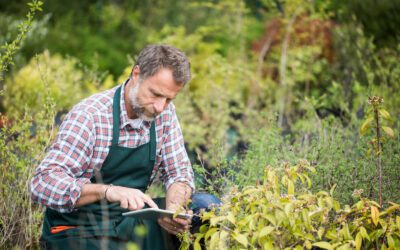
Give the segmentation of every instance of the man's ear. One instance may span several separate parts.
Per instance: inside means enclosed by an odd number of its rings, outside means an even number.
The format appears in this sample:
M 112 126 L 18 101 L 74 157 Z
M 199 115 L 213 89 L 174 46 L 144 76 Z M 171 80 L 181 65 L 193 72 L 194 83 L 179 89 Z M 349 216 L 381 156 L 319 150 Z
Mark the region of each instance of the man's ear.
M 132 68 L 131 75 L 131 79 L 137 80 L 139 79 L 140 71 L 139 67 L 140 66 L 136 65 Z

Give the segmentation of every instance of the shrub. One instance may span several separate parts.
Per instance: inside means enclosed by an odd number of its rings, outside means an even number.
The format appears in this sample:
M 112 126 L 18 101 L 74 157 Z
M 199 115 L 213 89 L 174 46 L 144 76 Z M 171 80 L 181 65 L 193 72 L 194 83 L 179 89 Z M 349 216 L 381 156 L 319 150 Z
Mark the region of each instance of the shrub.
M 67 111 L 76 103 L 88 95 L 97 91 L 108 88 L 115 85 L 112 78 L 103 76 L 99 77 L 90 72 L 86 69 L 81 68 L 78 60 L 71 57 L 65 59 L 59 55 L 51 55 L 47 50 L 45 52 L 30 60 L 30 62 L 5 81 L 4 90 L 4 98 L 3 103 L 10 117 L 17 117 L 23 114 L 27 106 L 34 111 L 40 110 L 44 105 L 46 99 L 46 95 L 50 96 L 54 101 L 56 111 Z M 104 81 L 103 77 L 105 80 L 100 88 L 100 81 Z
M 12 124 L 8 121 L 2 121 L 7 125 L 0 129 L 0 194 L 0 245 L 7 249 L 14 247 L 27 248 L 37 248 L 41 230 L 43 209 L 37 205 L 32 203 L 28 191 L 28 186 L 34 170 L 44 156 L 45 149 L 49 144 L 54 135 L 53 119 L 54 117 L 54 106 L 48 97 L 45 106 L 33 116 L 29 115 L 29 112 L 19 119 L 15 119 Z
M 198 232 L 191 237 L 185 234 L 182 249 L 187 249 L 190 243 L 194 243 L 194 249 L 200 249 L 200 243 L 202 239 L 208 249 L 310 249 L 314 248 L 325 249 L 369 249 L 373 248 L 386 249 L 396 249 L 400 247 L 400 205 L 392 203 L 386 210 L 381 210 L 376 202 L 362 198 L 352 206 L 342 205 L 332 197 L 333 187 L 330 192 L 323 191 L 315 192 L 308 191 L 312 183 L 307 173 L 316 171 L 306 160 L 301 160 L 295 165 L 284 164 L 281 172 L 269 166 L 264 169 L 263 183 L 252 186 L 248 186 L 240 190 L 233 188 L 222 206 L 217 209 L 202 214 L 202 221 L 209 220 L 209 225 L 203 225 Z M 361 191 L 356 191 L 353 196 L 360 197 Z

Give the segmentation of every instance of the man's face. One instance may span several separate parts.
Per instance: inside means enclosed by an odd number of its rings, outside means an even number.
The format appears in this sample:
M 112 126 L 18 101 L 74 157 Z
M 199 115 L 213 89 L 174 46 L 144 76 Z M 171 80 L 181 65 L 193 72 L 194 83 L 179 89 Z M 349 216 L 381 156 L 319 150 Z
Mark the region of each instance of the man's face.
M 132 73 L 132 86 L 128 90 L 128 97 L 129 103 L 135 116 L 147 121 L 151 121 L 155 119 L 155 117 L 159 115 L 176 96 L 182 88 L 183 84 L 177 84 L 173 78 L 172 71 L 164 68 L 160 69 L 155 75 L 151 76 L 144 80 L 139 77 L 139 70 L 136 65 Z

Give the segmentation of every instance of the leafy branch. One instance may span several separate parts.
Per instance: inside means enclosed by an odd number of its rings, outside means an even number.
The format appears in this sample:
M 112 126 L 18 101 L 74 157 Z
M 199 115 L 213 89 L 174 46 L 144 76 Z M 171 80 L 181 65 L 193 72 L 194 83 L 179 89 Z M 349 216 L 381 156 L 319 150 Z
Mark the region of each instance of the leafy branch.
M 386 122 L 391 121 L 391 117 L 388 111 L 387 111 L 381 107 L 384 101 L 382 97 L 376 96 L 372 96 L 368 98 L 368 103 L 370 106 L 368 113 L 368 115 L 365 120 L 360 129 L 360 134 L 363 135 L 368 132 L 369 128 L 375 132 L 375 136 L 370 142 L 372 148 L 367 152 L 369 153 L 374 149 L 376 159 L 376 163 L 379 174 L 379 205 L 382 206 L 382 152 L 382 145 L 385 141 L 382 135 L 382 131 L 390 137 L 394 137 L 394 131 L 388 126 L 382 126 L 384 121 Z
M 43 2 L 35 0 L 32 0 L 32 2 L 28 3 L 29 11 L 26 16 L 26 20 L 22 22 L 18 25 L 18 34 L 16 38 L 10 43 L 5 43 L 1 48 L 4 52 L 0 53 L 0 81 L 3 80 L 3 75 L 5 71 L 7 71 L 9 65 L 13 65 L 13 57 L 16 52 L 20 49 L 22 43 L 25 39 L 27 34 L 30 29 L 34 17 L 37 11 L 42 11 L 42 8 Z

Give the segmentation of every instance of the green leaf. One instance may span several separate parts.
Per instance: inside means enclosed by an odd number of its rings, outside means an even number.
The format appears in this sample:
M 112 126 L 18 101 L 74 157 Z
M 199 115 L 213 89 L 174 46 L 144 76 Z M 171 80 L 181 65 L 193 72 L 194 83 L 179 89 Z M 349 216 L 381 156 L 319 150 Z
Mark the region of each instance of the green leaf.
M 270 226 L 266 226 L 268 227 L 264 227 L 263 230 L 262 228 L 259 234 L 260 239 L 261 238 L 266 236 L 270 234 L 274 229 L 274 227 Z
M 247 247 L 248 243 L 247 237 L 245 235 L 238 233 L 233 233 L 232 235 L 234 239 L 244 246 L 245 247 Z
M 294 183 L 290 180 L 288 180 L 288 195 L 294 195 Z
M 224 216 L 218 216 L 220 217 L 215 217 L 210 219 L 210 225 L 212 226 L 216 226 L 217 224 L 218 223 L 226 219 L 226 217 Z
M 270 240 L 266 241 L 263 245 L 263 249 L 274 249 L 274 246 L 272 241 Z
M 312 245 L 310 241 L 306 240 L 305 242 L 305 246 L 307 249 L 311 249 L 312 247 Z
M 395 242 L 392 236 L 390 235 L 388 235 L 387 238 L 388 245 L 391 249 L 395 249 Z
M 227 241 L 229 234 L 227 231 L 223 230 L 220 233 L 220 238 L 218 246 L 219 249 L 228 249 Z
M 334 249 L 332 245 L 330 243 L 326 242 L 317 242 L 313 244 L 312 245 L 314 246 L 325 249 L 332 250 Z
M 269 214 L 262 216 L 267 219 L 269 221 L 274 225 L 276 225 L 276 219 L 273 215 Z
M 236 222 L 236 220 L 232 212 L 228 212 L 228 215 L 226 217 L 227 220 L 233 224 L 237 223 Z
M 204 237 L 206 240 L 211 236 L 215 234 L 213 233 L 216 233 L 218 229 L 219 228 L 212 228 L 208 230 Z
M 285 205 L 284 210 L 287 216 L 289 216 L 293 210 L 293 205 L 294 207 L 293 203 L 289 203 Z
M 318 238 L 321 239 L 322 239 L 323 233 L 324 235 L 325 229 L 322 227 L 320 227 L 317 232 Z
M 361 126 L 360 129 L 360 134 L 363 135 L 365 134 L 370 126 L 371 122 L 373 121 L 373 117 L 368 117 Z
M 217 245 L 219 241 L 219 235 L 220 234 L 216 233 L 212 235 L 210 241 L 210 249 L 217 249 Z
M 201 246 L 199 242 L 197 241 L 195 241 L 193 246 L 194 250 L 201 250 Z
M 311 227 L 309 215 L 308 213 L 309 213 L 308 209 L 303 209 L 302 211 L 302 215 L 305 226 L 307 230 L 311 230 Z
M 343 236 L 346 240 L 353 240 L 353 238 L 350 233 L 350 231 L 348 225 L 349 224 L 345 224 L 342 229 L 341 231 Z
M 361 248 L 362 242 L 362 238 L 363 238 L 360 232 L 358 233 L 357 234 L 355 240 L 355 246 L 356 250 L 360 250 Z
M 369 242 L 370 240 L 370 238 L 365 228 L 364 227 L 360 227 L 359 230 L 359 232 L 363 238 L 368 240 Z
M 390 137 L 394 137 L 394 132 L 391 128 L 386 126 L 382 126 L 382 128 L 386 134 L 390 136 Z
M 330 192 L 330 194 L 332 197 L 337 186 L 337 184 L 335 184 L 331 187 Z

